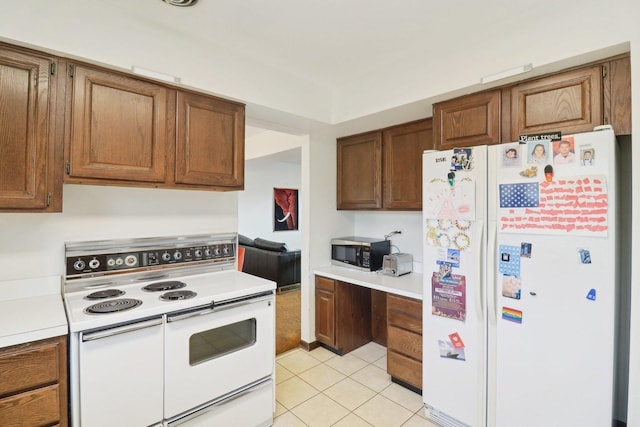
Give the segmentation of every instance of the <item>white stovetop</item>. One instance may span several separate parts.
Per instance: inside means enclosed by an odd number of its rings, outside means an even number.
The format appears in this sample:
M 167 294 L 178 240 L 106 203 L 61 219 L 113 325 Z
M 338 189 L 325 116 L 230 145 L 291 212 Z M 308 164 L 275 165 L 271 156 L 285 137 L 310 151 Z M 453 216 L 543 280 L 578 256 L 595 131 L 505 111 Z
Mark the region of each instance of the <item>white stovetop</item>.
M 47 277 L 0 281 L 0 348 L 58 336 L 66 335 L 68 331 L 67 321 L 61 295 L 61 276 L 49 276 Z
M 368 272 L 332 265 L 313 269 L 314 274 L 378 290 L 385 292 L 407 297 L 422 300 L 423 298 L 423 274 L 414 272 L 398 277 L 390 276 L 375 272 Z
M 229 270 L 158 280 L 148 280 L 122 286 L 111 286 L 66 293 L 64 298 L 69 320 L 69 327 L 71 332 L 76 332 L 108 326 L 194 307 L 245 296 L 251 294 L 274 290 L 276 286 L 274 282 L 234 270 Z M 116 298 L 129 298 L 142 300 L 142 304 L 134 308 L 120 312 L 103 314 L 91 314 L 84 311 L 87 307 L 105 300 L 85 300 L 85 296 L 98 290 L 116 288 L 126 291 L 125 294 Z M 159 296 L 166 292 L 150 292 L 141 290 L 145 285 L 165 280 L 175 280 L 184 282 L 187 286 L 179 290 L 189 290 L 197 293 L 196 297 L 188 299 L 175 301 L 162 301 Z

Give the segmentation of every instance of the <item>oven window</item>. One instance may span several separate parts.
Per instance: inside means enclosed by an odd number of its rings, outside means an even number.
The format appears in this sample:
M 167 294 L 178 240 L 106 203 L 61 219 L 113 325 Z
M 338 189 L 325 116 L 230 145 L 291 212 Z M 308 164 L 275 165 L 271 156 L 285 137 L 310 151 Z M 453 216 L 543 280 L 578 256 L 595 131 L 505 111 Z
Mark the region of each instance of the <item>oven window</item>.
M 189 342 L 189 361 L 191 366 L 213 359 L 217 358 L 253 345 L 256 341 L 256 319 L 252 318 L 217 328 L 197 333 L 191 336 Z

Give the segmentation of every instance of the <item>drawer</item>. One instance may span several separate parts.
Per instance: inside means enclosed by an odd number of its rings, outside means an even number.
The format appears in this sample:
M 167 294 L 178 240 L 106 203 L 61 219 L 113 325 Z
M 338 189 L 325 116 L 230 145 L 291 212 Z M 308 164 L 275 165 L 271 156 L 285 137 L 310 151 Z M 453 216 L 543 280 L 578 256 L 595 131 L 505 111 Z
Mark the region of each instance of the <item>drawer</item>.
M 11 394 L 38 387 L 44 385 L 48 385 L 59 381 L 59 370 L 61 365 L 67 362 L 59 359 L 61 341 L 54 340 L 35 344 L 13 346 L 0 351 L 0 372 L 2 372 L 2 381 L 0 381 L 0 396 Z
M 422 336 L 418 334 L 392 326 L 388 326 L 387 345 L 388 350 L 403 354 L 419 361 L 422 361 Z
M 335 290 L 335 281 L 332 279 L 327 278 L 320 276 L 315 276 L 315 283 L 316 289 L 321 289 L 327 291 L 334 292 Z
M 422 389 L 422 363 L 392 351 L 387 351 L 387 370 L 388 374 L 397 379 L 419 389 Z
M 422 302 L 417 300 L 397 296 L 388 294 L 387 299 L 387 321 L 389 326 L 396 326 L 421 335 L 422 333 Z
M 11 396 L 0 400 L 0 425 L 7 427 L 12 426 L 33 426 L 54 425 L 61 420 L 60 413 L 60 391 L 58 383 L 50 386 L 37 389 Z

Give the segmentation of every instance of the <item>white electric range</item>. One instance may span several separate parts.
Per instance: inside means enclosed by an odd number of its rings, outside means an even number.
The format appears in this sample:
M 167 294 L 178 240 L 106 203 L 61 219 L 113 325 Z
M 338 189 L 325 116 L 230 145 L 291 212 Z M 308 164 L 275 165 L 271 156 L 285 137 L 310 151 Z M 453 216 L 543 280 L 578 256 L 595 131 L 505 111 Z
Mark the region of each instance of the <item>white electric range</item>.
M 70 361 L 71 419 L 74 426 L 126 425 L 153 426 L 174 426 L 225 425 L 225 421 L 250 426 L 271 425 L 274 395 L 273 372 L 275 354 L 274 283 L 236 271 L 237 234 L 205 235 L 67 243 L 64 298 L 70 329 Z

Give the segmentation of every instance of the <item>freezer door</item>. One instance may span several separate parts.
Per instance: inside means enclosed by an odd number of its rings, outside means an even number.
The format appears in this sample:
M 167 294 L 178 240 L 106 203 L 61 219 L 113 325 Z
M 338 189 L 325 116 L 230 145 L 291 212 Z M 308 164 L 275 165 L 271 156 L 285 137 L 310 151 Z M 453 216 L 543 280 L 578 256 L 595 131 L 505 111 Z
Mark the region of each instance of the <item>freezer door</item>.
M 470 168 L 454 164 L 455 150 L 425 153 L 423 157 L 423 228 L 424 279 L 423 306 L 423 399 L 427 408 L 426 415 L 435 422 L 449 426 L 485 426 L 486 320 L 485 293 L 486 199 L 486 146 L 468 148 L 464 153 L 472 163 Z

